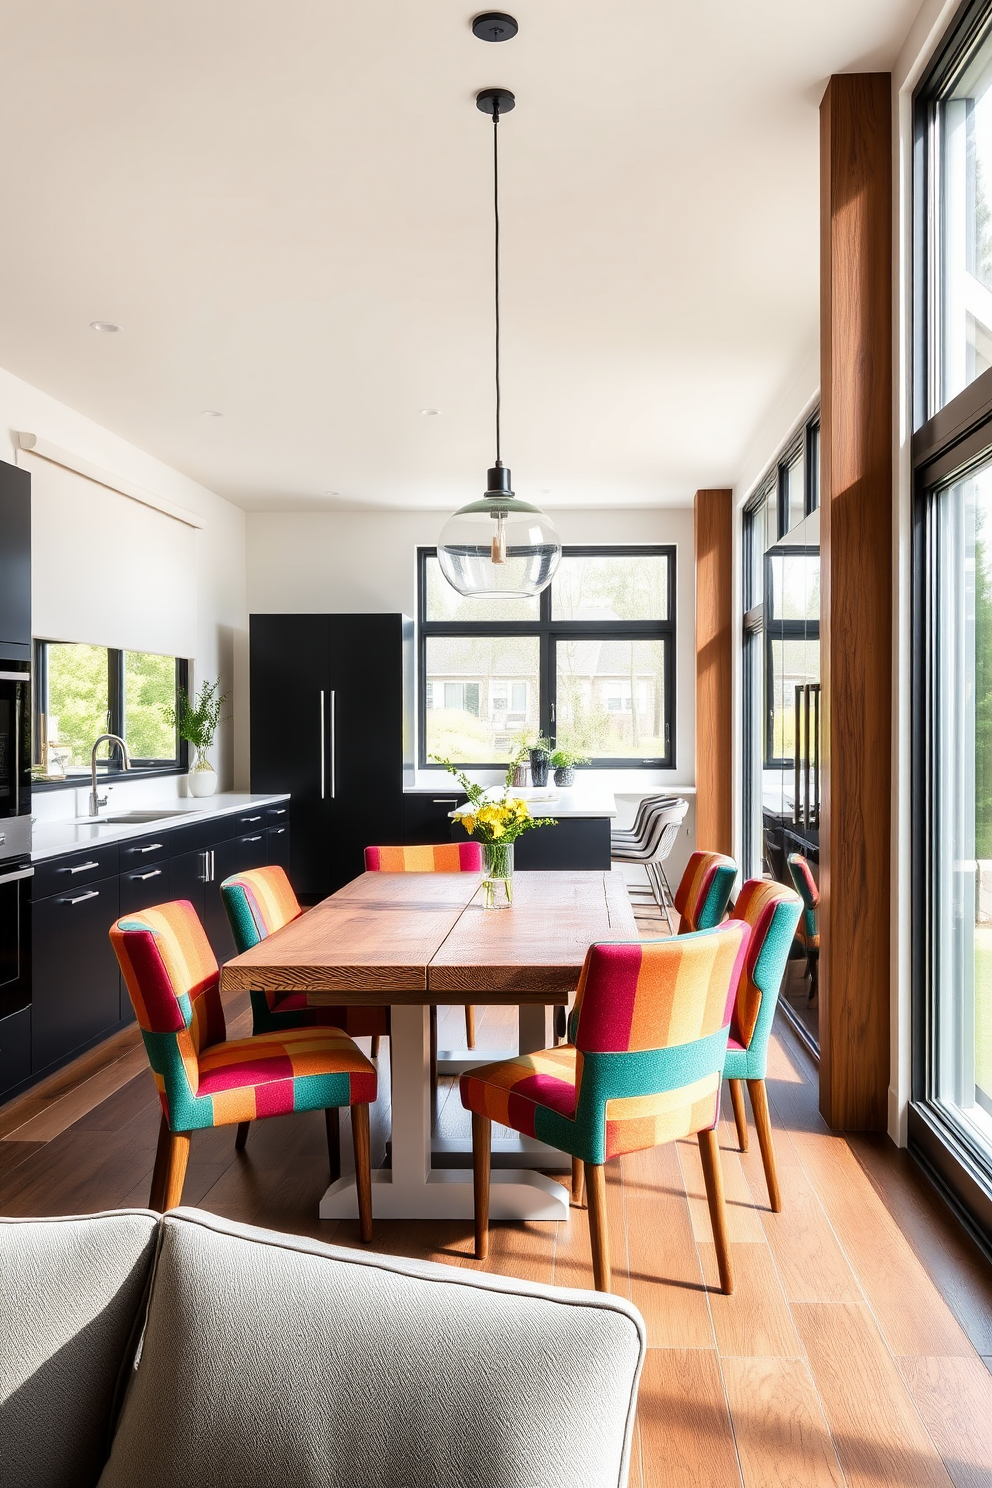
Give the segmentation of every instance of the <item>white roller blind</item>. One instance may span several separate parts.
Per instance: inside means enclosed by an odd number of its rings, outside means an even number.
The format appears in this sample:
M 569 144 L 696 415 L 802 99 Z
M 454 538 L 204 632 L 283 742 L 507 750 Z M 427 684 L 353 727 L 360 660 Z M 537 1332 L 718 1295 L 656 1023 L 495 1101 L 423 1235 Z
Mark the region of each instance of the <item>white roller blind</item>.
M 32 624 L 35 637 L 190 657 L 196 652 L 196 533 L 190 526 L 62 466 L 22 451 L 18 460 L 32 476 Z

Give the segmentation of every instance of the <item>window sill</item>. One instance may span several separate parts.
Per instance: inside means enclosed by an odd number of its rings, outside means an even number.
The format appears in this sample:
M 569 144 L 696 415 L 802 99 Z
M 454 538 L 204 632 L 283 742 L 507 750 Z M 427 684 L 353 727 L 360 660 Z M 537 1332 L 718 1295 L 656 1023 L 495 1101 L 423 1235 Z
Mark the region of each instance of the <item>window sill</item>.
M 170 766 L 161 768 L 133 769 L 126 771 L 98 771 L 98 785 L 109 781 L 115 784 L 135 780 L 157 779 L 173 776 L 185 776 L 188 772 L 186 768 L 179 766 Z M 70 789 L 90 788 L 91 784 L 91 775 L 89 770 L 81 773 L 72 775 L 63 780 L 31 780 L 31 792 L 47 793 Z

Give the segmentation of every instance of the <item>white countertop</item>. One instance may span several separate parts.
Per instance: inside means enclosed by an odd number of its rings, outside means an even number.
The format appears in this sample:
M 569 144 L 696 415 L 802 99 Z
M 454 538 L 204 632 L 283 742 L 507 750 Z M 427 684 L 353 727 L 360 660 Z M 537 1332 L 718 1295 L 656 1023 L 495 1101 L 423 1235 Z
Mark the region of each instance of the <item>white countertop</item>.
M 617 814 L 614 794 L 602 787 L 580 784 L 569 788 L 558 788 L 551 785 L 545 788 L 527 787 L 511 788 L 509 795 L 525 799 L 533 817 L 549 817 L 557 819 L 568 819 L 615 818 Z M 490 790 L 497 798 L 502 795 L 502 787 L 491 787 Z
M 53 820 L 36 822 L 32 829 L 31 859 L 35 862 L 63 853 L 126 840 L 152 833 L 158 834 L 197 821 L 225 816 L 253 806 L 263 806 L 287 800 L 288 794 L 223 793 L 207 798 L 175 798 L 142 806 L 136 802 L 133 809 L 153 811 L 159 806 L 170 814 L 136 823 L 115 823 L 93 820 Z M 105 814 L 122 813 L 127 807 L 118 807 Z

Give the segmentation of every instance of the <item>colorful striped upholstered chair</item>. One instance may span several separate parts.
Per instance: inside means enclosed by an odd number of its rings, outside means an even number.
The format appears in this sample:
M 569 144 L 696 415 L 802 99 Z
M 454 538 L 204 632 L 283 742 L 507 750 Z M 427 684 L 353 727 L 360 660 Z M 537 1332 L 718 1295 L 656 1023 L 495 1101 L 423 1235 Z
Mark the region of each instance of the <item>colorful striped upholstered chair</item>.
M 715 852 L 695 851 L 690 857 L 674 897 L 675 907 L 680 916 L 680 933 L 689 933 L 714 927 L 722 921 L 728 906 L 738 871 L 737 865 L 732 858 Z
M 160 1211 L 180 1204 L 192 1131 L 237 1123 L 237 1148 L 245 1145 L 251 1120 L 300 1111 L 325 1110 L 332 1177 L 339 1174 L 338 1117 L 340 1106 L 351 1106 L 362 1240 L 369 1241 L 372 1234 L 369 1109 L 377 1094 L 376 1068 L 340 1029 L 297 1029 L 228 1041 L 220 994 L 218 965 L 192 904 L 178 900 L 118 919 L 109 933 L 133 1003 L 163 1108 L 149 1206 Z
M 242 953 L 301 915 L 302 911 L 285 872 L 280 866 L 269 866 L 233 875 L 222 882 L 220 889 L 238 952 Z M 250 993 L 253 1018 L 253 1034 L 259 1034 L 303 1027 L 334 1027 L 342 1029 L 352 1037 L 371 1036 L 373 1058 L 378 1055 L 380 1035 L 389 1034 L 389 1008 L 384 1006 L 329 1006 L 312 1004 L 306 992 L 265 992 L 258 990 Z
M 820 900 L 820 894 L 807 860 L 801 853 L 793 853 L 788 856 L 789 873 L 803 902 L 803 912 L 798 929 L 798 937 L 806 955 L 810 984 L 809 1000 L 813 1001 L 818 991 L 818 966 L 820 942 L 817 911 Z
M 592 945 L 587 953 L 577 993 L 578 1016 L 574 1043 L 476 1068 L 460 1078 L 462 1104 L 472 1112 L 476 1257 L 487 1255 L 491 1127 L 494 1120 L 572 1154 L 574 1196 L 587 1184 L 595 1288 L 609 1291 L 611 1279 L 607 1233 L 604 1165 L 607 1159 L 697 1134 L 723 1291 L 733 1290 L 716 1125 L 734 995 L 750 934 L 749 926 L 737 920 L 704 932 L 659 940 Z
M 743 1085 L 746 1081 L 754 1114 L 771 1209 L 777 1213 L 781 1209 L 765 1081 L 768 1043 L 782 980 L 803 905 L 797 893 L 776 881 L 751 879 L 744 884 L 728 923 L 739 920 L 750 926 L 751 935 L 738 986 L 723 1076 L 729 1081 L 740 1148 L 747 1151 L 748 1140 Z
M 373 846 L 365 848 L 365 866 L 367 871 L 400 872 L 481 872 L 482 860 L 481 845 L 476 841 L 421 845 L 393 846 Z M 475 1008 L 466 1004 L 465 1009 L 466 1042 L 469 1049 L 475 1048 Z M 436 1008 L 431 1009 L 432 1066 L 436 1057 Z

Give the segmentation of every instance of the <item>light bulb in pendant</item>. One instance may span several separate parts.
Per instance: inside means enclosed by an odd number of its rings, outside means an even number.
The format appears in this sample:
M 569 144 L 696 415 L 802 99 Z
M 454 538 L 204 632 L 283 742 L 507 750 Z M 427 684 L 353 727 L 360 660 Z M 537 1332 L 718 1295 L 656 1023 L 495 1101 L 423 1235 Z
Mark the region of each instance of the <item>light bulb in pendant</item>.
M 491 548 L 491 562 L 495 565 L 506 564 L 505 513 L 501 509 L 496 515 L 497 527 L 492 539 Z

